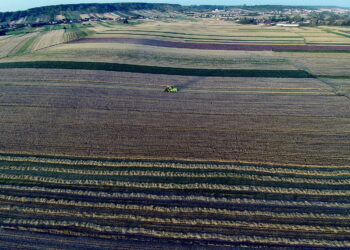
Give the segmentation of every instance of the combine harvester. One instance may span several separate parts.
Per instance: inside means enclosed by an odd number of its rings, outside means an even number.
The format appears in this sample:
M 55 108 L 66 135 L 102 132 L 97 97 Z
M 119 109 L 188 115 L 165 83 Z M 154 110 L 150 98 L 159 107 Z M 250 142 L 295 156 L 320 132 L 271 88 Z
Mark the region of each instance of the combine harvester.
M 164 91 L 170 93 L 177 93 L 178 91 L 179 90 L 175 87 L 171 86 L 167 86 Z

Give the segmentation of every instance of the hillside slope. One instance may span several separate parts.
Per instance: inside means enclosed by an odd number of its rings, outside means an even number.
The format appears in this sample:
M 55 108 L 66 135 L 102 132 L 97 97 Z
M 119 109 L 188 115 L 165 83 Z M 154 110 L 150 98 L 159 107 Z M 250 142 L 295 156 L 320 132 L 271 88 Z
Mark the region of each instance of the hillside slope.
M 121 12 L 133 15 L 130 11 L 143 10 L 172 11 L 178 11 L 183 8 L 179 5 L 163 4 L 141 3 L 113 3 L 111 4 L 73 4 L 65 5 L 47 6 L 29 9 L 24 11 L 8 12 L 0 13 L 0 23 L 19 22 L 34 22 L 38 20 L 43 21 L 52 21 L 61 19 L 63 17 L 70 19 L 79 19 L 81 15 L 95 13 L 110 13 Z

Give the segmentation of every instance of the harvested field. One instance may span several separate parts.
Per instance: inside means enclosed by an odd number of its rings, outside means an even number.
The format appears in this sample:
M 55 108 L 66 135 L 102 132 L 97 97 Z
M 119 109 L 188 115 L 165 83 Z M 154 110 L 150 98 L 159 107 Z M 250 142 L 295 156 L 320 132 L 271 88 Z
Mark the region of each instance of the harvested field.
M 59 25 L 42 29 L 28 37 L 12 36 L 0 40 L 0 48 L 12 47 L 0 63 L 0 248 L 13 249 L 43 248 L 86 249 L 210 249 L 243 248 L 280 249 L 350 248 L 350 146 L 350 99 L 349 50 L 332 51 L 336 48 L 349 48 L 325 43 L 343 43 L 347 38 L 342 27 L 296 28 L 245 26 L 214 20 L 189 21 L 168 19 L 128 25 L 107 22 L 85 25 L 71 24 L 65 30 Z M 320 42 L 324 45 L 292 45 L 292 41 Z M 64 12 L 66 18 L 79 18 L 80 11 Z M 155 38 L 159 40 L 136 39 L 112 40 L 122 36 L 128 37 Z M 90 39 L 75 43 L 64 43 L 89 35 Z M 175 93 L 164 92 L 167 85 L 178 89 Z M 272 51 L 277 46 L 282 46 L 284 52 Z M 301 53 L 299 48 L 313 48 Z M 290 46 L 299 46 L 292 53 Z M 158 13 L 146 10 L 150 16 Z M 102 16 L 93 10 L 93 16 Z M 107 18 L 115 15 L 103 14 Z
M 90 15 L 88 14 L 80 14 L 80 17 L 83 19 L 90 18 Z
M 126 64 L 154 66 L 162 66 L 167 65 L 178 68 L 195 68 L 218 69 L 243 69 L 276 70 L 296 70 L 298 68 L 291 64 L 289 60 L 282 55 L 277 57 L 272 51 L 233 51 L 201 50 L 169 48 L 150 46 L 126 44 L 107 43 L 99 44 L 88 43 L 84 44 L 73 44 L 64 44 L 40 51 L 32 54 L 14 58 L 6 58 L 6 62 L 17 61 L 46 61 L 50 60 L 57 61 L 75 61 L 98 62 L 104 62 Z
M 346 97 L 335 95 L 331 87 L 315 79 L 289 79 L 189 77 L 128 73 L 49 69 L 1 69 L 1 98 L 1 126 L 6 132 L 1 135 L 0 150 L 8 152 L 27 152 L 39 154 L 57 154 L 83 156 L 96 156 L 130 158 L 217 160 L 331 165 L 341 165 L 349 162 L 348 153 L 350 121 L 349 113 L 350 103 Z M 179 87 L 180 91 L 176 96 L 163 93 L 163 87 L 170 84 Z
M 307 53 L 301 53 L 285 52 L 277 53 L 276 51 L 276 56 L 287 58 L 294 65 L 298 68 L 305 70 L 315 75 L 322 76 L 350 76 L 350 70 L 349 72 L 350 62 L 350 53 L 321 53 L 323 52 L 315 53 L 311 52 Z
M 64 20 L 66 17 L 62 15 L 58 15 L 54 18 L 57 20 Z
M 347 77 L 343 76 L 339 77 L 335 76 L 330 76 L 333 78 L 321 78 L 322 80 L 323 81 L 334 88 L 337 95 L 341 95 L 346 96 L 350 99 L 350 76 Z
M 350 247 L 349 229 L 347 222 L 350 218 L 348 213 L 349 203 L 348 189 L 350 172 L 348 168 L 310 166 L 306 167 L 288 166 L 227 164 L 213 163 L 138 161 L 114 161 L 48 157 L 35 157 L 0 154 L 1 201 L 0 210 L 1 241 L 3 246 L 13 246 L 12 242 L 17 242 L 16 247 L 24 247 L 21 238 L 39 239 L 41 243 L 50 241 L 50 247 L 57 244 L 83 248 L 89 246 L 127 247 L 131 244 L 146 246 L 150 244 L 167 248 L 177 244 L 201 247 L 207 246 L 283 247 Z M 71 236 L 82 236 L 87 238 L 85 242 L 77 240 Z M 342 177 L 334 177 L 332 173 L 339 173 Z
M 7 39 L 11 37 L 11 35 L 6 35 L 8 36 L 0 36 L 0 41 Z
M 65 30 L 61 29 L 60 30 L 56 30 L 50 31 L 45 34 L 40 36 L 40 38 L 38 39 L 32 44 L 31 49 L 32 51 L 36 51 L 59 44 L 60 44 L 64 42 L 64 36 Z
M 16 54 L 17 51 L 21 49 L 21 47 L 25 45 L 26 42 L 37 35 L 37 33 L 31 33 L 24 35 L 12 36 L 5 39 L 0 40 L 0 58 L 10 56 Z
M 154 31 L 150 32 L 143 31 L 121 30 L 106 30 L 106 31 L 98 33 L 93 38 L 126 38 L 124 37 L 133 38 L 156 39 L 175 41 L 187 41 L 202 42 L 229 43 L 248 42 L 257 43 L 279 43 L 283 42 L 290 43 L 300 43 L 304 44 L 304 40 L 302 37 L 286 36 L 255 36 L 244 34 L 237 36 L 226 36 L 206 35 L 196 35 L 183 33 L 173 32 L 158 32 Z
M 293 45 L 271 44 L 266 44 L 262 45 L 256 44 L 234 44 L 202 43 L 178 42 L 158 40 L 153 39 L 121 38 L 85 38 L 71 43 L 118 43 L 139 44 L 153 46 L 169 47 L 178 48 L 196 49 L 221 50 L 240 50 L 255 51 L 276 50 L 280 50 L 313 51 L 350 51 L 350 46 L 342 45 Z
M 103 16 L 107 18 L 113 18 L 111 19 L 115 20 L 120 18 L 120 16 L 114 13 L 104 13 Z
M 294 43 L 309 44 L 325 43 L 326 44 L 350 44 L 350 39 L 341 33 L 337 34 L 337 29 L 333 27 L 323 27 L 319 28 L 313 27 L 303 27 L 293 28 L 246 25 L 243 27 L 240 25 L 229 23 L 223 21 L 203 20 L 196 22 L 174 21 L 170 23 L 162 22 L 146 22 L 132 27 L 115 25 L 115 28 L 97 30 L 98 34 L 96 37 L 117 37 L 122 35 L 129 38 L 140 36 L 146 38 L 156 38 L 161 40 L 190 41 L 196 40 L 198 42 L 202 40 L 212 41 L 216 43 L 240 42 L 245 43 L 255 41 L 255 43 L 273 43 L 278 42 L 285 45 Z

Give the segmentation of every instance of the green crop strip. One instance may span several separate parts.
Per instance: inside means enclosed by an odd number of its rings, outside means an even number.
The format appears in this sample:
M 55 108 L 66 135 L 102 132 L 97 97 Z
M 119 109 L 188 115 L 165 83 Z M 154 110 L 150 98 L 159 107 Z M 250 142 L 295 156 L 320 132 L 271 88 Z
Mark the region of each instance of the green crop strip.
M 105 27 L 109 28 L 113 27 L 111 25 L 103 22 L 99 22 L 98 24 Z
M 34 32 L 35 30 L 34 28 L 30 28 L 24 27 L 26 28 L 22 28 L 6 32 L 6 35 L 21 35 Z
M 160 67 L 138 65 L 122 64 L 112 63 L 90 62 L 57 61 L 37 61 L 35 62 L 24 62 L 2 63 L 0 64 L 0 68 L 45 68 L 74 69 L 99 70 L 125 72 L 147 73 L 154 74 L 178 75 L 191 76 L 210 76 L 233 77 L 259 77 L 282 78 L 313 78 L 315 77 L 306 71 L 298 70 L 265 70 L 219 69 L 196 69 L 182 68 Z
M 15 56 L 18 55 L 20 55 L 26 52 L 27 52 L 28 49 L 33 43 L 37 38 L 37 36 L 33 36 L 35 37 L 30 38 L 15 54 Z
M 125 13 L 117 12 L 118 11 L 114 12 L 116 14 L 120 16 L 121 17 L 128 18 L 128 15 L 124 14 Z

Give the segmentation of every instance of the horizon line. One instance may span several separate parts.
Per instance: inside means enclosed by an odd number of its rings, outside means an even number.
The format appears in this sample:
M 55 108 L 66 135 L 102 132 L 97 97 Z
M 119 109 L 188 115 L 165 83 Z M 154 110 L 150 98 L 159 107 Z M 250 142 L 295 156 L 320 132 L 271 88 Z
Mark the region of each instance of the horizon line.
M 92 2 L 90 3 L 76 3 L 62 4 L 44 5 L 20 10 L 4 11 L 0 11 L 0 13 L 12 12 L 27 11 L 33 9 L 40 8 L 57 6 L 66 5 L 83 5 L 94 4 L 98 5 L 111 4 L 124 4 L 122 3 L 129 4 L 156 4 L 163 5 L 161 4 L 180 6 L 208 6 L 229 7 L 247 7 L 268 6 L 283 6 L 290 7 L 288 6 L 299 7 L 307 7 L 328 8 L 335 8 L 350 9 L 350 7 L 341 6 L 335 5 L 301 5 L 295 4 L 297 5 L 291 4 L 286 5 L 284 4 L 258 4 L 252 5 L 248 4 L 232 5 L 208 4 L 188 4 L 190 5 L 182 4 L 169 3 L 163 2 L 165 3 L 147 2 L 124 2 L 102 3 L 97 3 Z

